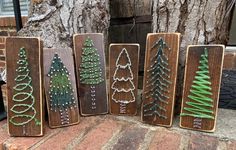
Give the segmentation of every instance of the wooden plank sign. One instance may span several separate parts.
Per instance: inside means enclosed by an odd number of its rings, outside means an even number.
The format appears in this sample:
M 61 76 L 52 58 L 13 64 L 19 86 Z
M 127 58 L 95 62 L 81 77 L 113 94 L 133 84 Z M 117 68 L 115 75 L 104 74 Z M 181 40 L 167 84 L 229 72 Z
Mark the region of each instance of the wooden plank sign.
M 9 134 L 12 136 L 42 136 L 43 134 L 44 115 L 43 112 L 43 80 L 42 49 L 43 45 L 39 38 L 8 37 L 6 43 L 6 52 L 7 86 L 8 115 L 8 124 Z
M 86 116 L 91 115 L 104 114 L 108 113 L 108 104 L 106 87 L 105 64 L 104 43 L 103 39 L 103 35 L 99 33 L 92 33 L 90 34 L 80 34 L 74 35 L 74 47 L 75 61 L 76 67 L 77 79 L 80 101 L 80 107 L 81 115 Z
M 203 45 L 201 46 L 189 46 L 187 51 L 187 55 L 185 67 L 185 74 L 183 91 L 183 95 L 181 111 L 180 118 L 180 127 L 185 128 L 209 132 L 213 132 L 215 129 L 217 114 L 219 96 L 219 92 L 221 79 L 222 70 L 224 53 L 224 45 Z
M 71 51 L 67 49 L 44 49 L 44 72 L 45 90 L 46 100 L 49 119 L 49 126 L 52 128 L 67 126 L 79 123 L 79 119 L 78 100 L 77 93 L 75 76 L 74 67 L 74 62 L 73 55 Z
M 172 124 L 174 109 L 175 91 L 177 74 L 179 47 L 180 33 L 152 33 L 147 35 L 147 42 L 144 74 L 143 89 L 143 100 L 141 110 L 141 116 L 143 122 L 155 125 L 159 125 L 163 126 L 170 127 Z
M 138 76 L 139 54 L 139 44 L 111 44 L 109 50 L 109 73 L 110 87 L 109 92 L 110 112 L 111 114 L 120 115 L 135 115 L 137 112 L 137 100 L 136 102 L 137 96 Z

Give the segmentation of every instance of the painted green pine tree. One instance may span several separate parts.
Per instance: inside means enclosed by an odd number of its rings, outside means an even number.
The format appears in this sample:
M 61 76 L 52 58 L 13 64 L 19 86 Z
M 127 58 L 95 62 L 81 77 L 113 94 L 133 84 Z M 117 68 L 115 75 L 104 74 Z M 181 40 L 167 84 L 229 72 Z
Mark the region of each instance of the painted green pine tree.
M 50 101 L 50 110 L 55 112 L 59 111 L 61 116 L 61 124 L 68 124 L 69 122 L 69 118 L 68 109 L 75 107 L 77 107 L 76 104 L 74 94 L 74 90 L 71 84 L 71 81 L 69 77 L 70 74 L 67 69 L 58 55 L 59 54 L 55 54 L 53 58 L 49 72 L 47 75 L 50 77 L 50 85 L 49 89 Z
M 167 48 L 167 46 L 165 42 L 164 42 L 162 38 L 160 38 L 155 44 L 152 48 L 157 48 L 157 51 L 156 55 L 151 58 L 151 63 L 150 67 L 147 71 L 148 75 L 147 74 L 146 89 L 147 89 L 144 94 L 145 95 L 145 99 L 149 100 L 150 102 L 143 105 L 143 116 L 146 117 L 153 117 L 155 121 L 156 117 L 160 117 L 159 118 L 167 119 L 165 106 L 166 104 L 167 106 L 169 97 L 167 95 L 169 92 L 169 87 L 171 83 L 169 80 L 170 80 L 170 71 L 169 66 L 168 59 L 164 52 Z
M 190 101 L 186 101 L 186 104 L 187 106 L 183 108 L 185 111 L 184 113 L 181 113 L 181 116 L 190 116 L 198 118 L 214 119 L 213 104 L 213 99 L 210 97 L 212 96 L 211 79 L 209 74 L 208 55 L 208 49 L 206 48 L 205 47 L 203 55 L 202 53 L 201 56 L 199 63 L 198 69 L 199 69 L 196 73 L 196 75 L 191 86 L 190 93 L 187 97 L 191 100 Z
M 104 80 L 104 79 L 101 66 L 100 57 L 100 56 L 97 49 L 94 46 L 92 39 L 89 37 L 87 37 L 85 41 L 82 49 L 81 62 L 79 70 L 80 72 L 80 83 L 83 84 L 90 85 L 90 92 L 92 103 L 91 109 L 96 109 L 96 97 L 95 99 L 96 94 L 96 90 L 95 86 L 103 82 Z
M 19 55 L 18 53 L 19 58 L 17 62 L 18 67 L 16 70 L 17 77 L 15 79 L 16 84 L 13 88 L 13 94 L 14 92 L 13 99 L 12 98 L 14 105 L 9 109 L 15 114 L 11 116 L 10 116 L 9 120 L 13 125 L 18 126 L 22 126 L 24 127 L 29 123 L 34 120 L 36 125 L 40 125 L 41 123 L 36 117 L 37 112 L 35 108 L 35 98 L 33 94 L 34 89 L 32 85 L 32 79 L 30 75 L 30 71 L 26 54 L 26 50 L 23 46 L 19 51 Z M 23 127 L 23 133 L 26 134 L 24 129 Z

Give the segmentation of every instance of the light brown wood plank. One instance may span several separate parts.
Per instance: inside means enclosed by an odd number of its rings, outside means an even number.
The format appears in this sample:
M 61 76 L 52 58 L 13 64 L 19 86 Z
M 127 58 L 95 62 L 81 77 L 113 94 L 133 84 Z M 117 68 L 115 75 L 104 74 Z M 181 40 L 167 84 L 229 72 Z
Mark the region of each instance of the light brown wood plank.
M 7 90 L 8 112 L 8 124 L 9 134 L 12 136 L 43 136 L 44 114 L 44 110 L 43 105 L 44 107 L 43 90 L 43 68 L 42 64 L 43 60 L 42 47 L 42 43 L 39 38 L 28 38 L 8 37 L 6 43 L 6 57 L 7 67 L 6 65 L 7 71 Z M 18 93 L 23 92 L 30 93 L 29 87 L 27 85 L 27 89 L 19 91 L 13 90 L 13 87 L 16 86 L 15 78 L 20 74 L 15 71 L 19 65 L 17 62 L 19 59 L 18 55 L 20 48 L 24 47 L 26 52 L 26 56 L 28 61 L 29 76 L 33 79 L 32 80 L 31 84 L 33 88 L 33 93 L 32 95 L 35 99 L 35 103 L 33 104 L 33 98 L 30 98 L 20 102 L 13 101 L 13 96 Z M 14 119 L 12 117 L 18 115 L 11 110 L 18 104 L 26 104 L 31 105 L 32 103 L 35 110 L 35 113 L 34 113 L 33 109 L 30 109 L 24 113 L 19 113 L 19 115 L 28 115 L 33 116 L 35 115 L 34 119 L 30 121 L 24 125 L 15 125 L 9 121 L 11 120 L 12 118 L 14 122 L 20 123 L 27 122 L 28 119 L 26 117 L 18 118 L 20 117 Z M 19 112 L 25 110 L 27 107 L 20 106 L 13 109 Z M 23 99 L 27 96 L 21 94 L 15 98 L 19 99 Z M 26 83 L 30 80 L 27 78 L 20 83 Z
M 219 93 L 223 63 L 224 51 L 224 46 L 222 45 L 202 45 L 198 46 L 189 46 L 187 51 L 187 55 L 185 67 L 185 74 L 183 92 L 183 97 L 182 101 L 181 114 L 184 113 L 189 113 L 183 108 L 193 108 L 188 106 L 186 102 L 193 102 L 193 100 L 187 97 L 190 95 L 193 95 L 190 91 L 192 84 L 193 86 L 193 81 L 196 75 L 196 71 L 198 71 L 199 62 L 201 54 L 205 53 L 204 52 L 205 47 L 206 48 L 208 49 L 208 57 L 209 73 L 211 85 L 212 90 L 210 90 L 212 94 L 213 95 L 206 95 L 214 101 L 212 103 L 213 107 L 212 109 L 208 107 L 204 106 L 202 107 L 213 111 L 213 119 L 203 118 L 199 119 L 198 117 L 188 116 L 181 116 L 180 119 L 180 127 L 185 128 L 209 132 L 213 132 L 215 130 L 217 115 L 218 104 L 219 98 Z
M 103 40 L 103 35 L 99 33 L 86 33 L 84 34 L 78 34 L 74 35 L 74 50 L 76 69 L 77 82 L 79 94 L 80 104 L 80 109 L 81 115 L 85 116 L 92 115 L 104 114 L 108 113 L 108 104 L 106 87 L 105 62 L 105 58 Z M 86 84 L 81 83 L 80 78 L 81 70 L 80 66 L 82 63 L 81 64 L 82 54 L 83 49 L 84 45 L 85 40 L 89 37 L 93 42 L 94 46 L 97 50 L 99 55 L 101 72 L 101 78 L 104 80 L 98 84 L 94 85 Z M 95 92 L 94 96 L 91 91 Z M 93 95 L 94 97 L 95 101 L 93 101 Z
M 172 125 L 173 116 L 174 112 L 175 94 L 178 62 L 179 50 L 180 33 L 152 33 L 147 35 L 146 49 L 145 64 L 144 69 L 143 92 L 142 104 L 141 109 L 141 115 L 142 121 L 149 124 L 158 125 L 169 127 Z M 162 48 L 163 53 L 166 57 L 168 65 L 166 68 L 170 70 L 165 72 L 169 77 L 163 75 L 159 76 L 155 76 L 158 72 L 162 75 L 163 71 L 147 71 L 152 69 L 152 65 L 156 66 L 162 63 L 153 61 L 158 61 L 158 57 L 156 55 L 162 50 L 158 49 L 160 45 L 162 40 L 166 45 L 166 48 L 164 45 Z M 150 110 L 155 103 L 157 107 L 161 107 L 163 109 L 157 108 Z M 155 87 L 161 94 L 158 93 L 150 90 Z M 151 94 L 159 94 L 159 98 L 155 98 L 155 96 L 151 96 Z M 163 83 L 167 84 L 166 88 L 157 80 L 159 80 Z M 164 88 L 167 92 L 160 91 L 159 87 Z M 169 84 L 164 81 L 169 80 Z M 155 115 L 156 111 L 160 114 Z M 161 76 L 165 78 L 165 80 L 162 79 Z M 153 80 L 150 79 L 154 76 Z M 157 45 L 154 43 L 160 43 Z M 152 60 L 153 57 L 156 60 Z M 159 101 L 163 99 L 165 101 Z
M 135 115 L 137 112 L 137 99 L 138 79 L 138 75 L 139 53 L 139 48 L 140 50 L 139 44 L 111 44 L 109 50 L 109 74 L 110 84 L 109 95 L 110 109 L 110 113 L 116 115 Z M 129 80 L 128 77 L 132 77 Z M 127 91 L 121 91 L 122 89 Z M 124 67 L 125 65 L 125 68 L 121 68 Z M 123 80 L 128 80 L 126 81 Z
M 77 124 L 79 123 L 79 118 L 78 99 L 77 92 L 75 75 L 74 66 L 74 61 L 72 51 L 68 49 L 44 49 L 44 71 L 45 91 L 47 108 L 49 121 L 49 127 L 54 128 L 66 126 Z M 74 100 L 71 99 L 70 102 L 72 103 L 69 108 L 58 107 L 55 112 L 55 110 L 51 107 L 52 102 L 50 102 L 50 92 L 49 94 L 50 88 L 50 78 L 48 75 L 49 72 L 51 67 L 53 58 L 54 58 L 55 54 L 57 54 L 60 58 L 62 62 L 65 66 L 69 73 L 69 77 L 72 88 L 75 91 L 71 94 L 73 94 Z M 68 122 L 64 123 L 65 121 L 60 117 L 63 117 L 67 112 L 68 109 Z M 72 102 L 75 101 L 75 103 Z M 62 110 L 64 111 L 59 111 Z

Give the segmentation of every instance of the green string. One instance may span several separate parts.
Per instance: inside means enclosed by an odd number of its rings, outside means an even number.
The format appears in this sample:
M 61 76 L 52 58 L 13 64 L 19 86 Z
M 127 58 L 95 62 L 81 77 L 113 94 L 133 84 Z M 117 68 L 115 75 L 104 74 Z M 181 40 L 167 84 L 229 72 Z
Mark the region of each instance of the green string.
M 49 90 L 50 100 L 50 109 L 55 111 L 59 109 L 59 110 L 63 111 L 67 109 L 67 108 L 76 107 L 76 104 L 74 96 L 74 90 L 72 86 L 71 81 L 69 77 L 70 73 L 69 72 L 58 55 L 57 53 L 56 53 L 53 58 L 50 69 L 49 73 L 47 74 L 50 79 L 50 86 Z
M 170 80 L 170 72 L 168 60 L 167 56 L 164 53 L 164 51 L 167 47 L 166 43 L 164 42 L 162 38 L 160 38 L 155 44 L 152 48 L 157 47 L 158 49 L 156 55 L 151 58 L 152 63 L 149 70 L 147 70 L 148 74 L 147 78 L 146 87 L 147 91 L 145 91 L 145 99 L 151 99 L 151 102 L 147 103 L 143 105 L 143 111 L 144 117 L 159 117 L 165 119 L 167 119 L 166 113 L 167 111 L 164 106 L 168 104 L 168 101 L 169 97 L 165 94 L 169 92 L 168 89 L 171 83 L 169 80 Z
M 89 84 L 91 85 L 98 84 L 104 81 L 104 79 L 102 76 L 102 71 L 101 67 L 100 58 L 99 54 L 97 50 L 94 46 L 92 39 L 89 37 L 88 36 L 84 43 L 84 47 L 82 48 L 82 52 L 80 68 L 79 67 L 80 75 L 80 83 L 85 84 Z
M 15 79 L 16 84 L 13 88 L 15 94 L 13 96 L 13 101 L 16 103 L 10 109 L 14 114 L 15 115 L 11 116 L 9 121 L 14 125 L 18 126 L 22 126 L 27 124 L 33 120 L 35 121 L 36 125 L 40 125 L 42 123 L 36 119 L 36 115 L 37 113 L 35 107 L 34 109 L 35 102 L 35 98 L 33 95 L 32 78 L 28 75 L 30 74 L 30 70 L 28 68 L 28 64 L 26 56 L 25 48 L 20 48 L 19 55 L 18 53 L 19 58 L 18 62 L 17 60 L 18 67 L 15 72 L 19 73 Z M 32 113 L 28 114 L 30 111 L 32 111 Z M 23 104 L 26 103 L 28 104 Z
M 194 80 L 190 90 L 190 95 L 187 97 L 193 101 L 188 101 L 186 102 L 187 106 L 191 106 L 182 108 L 187 112 L 185 113 L 181 113 L 181 116 L 190 116 L 199 118 L 214 119 L 213 104 L 213 99 L 209 97 L 213 96 L 212 95 L 211 89 L 212 91 L 209 73 L 208 58 L 208 49 L 206 48 L 205 47 L 204 52 L 201 56 L 201 60 L 199 61 L 200 65 L 198 68 L 200 70 L 196 72 L 195 80 Z

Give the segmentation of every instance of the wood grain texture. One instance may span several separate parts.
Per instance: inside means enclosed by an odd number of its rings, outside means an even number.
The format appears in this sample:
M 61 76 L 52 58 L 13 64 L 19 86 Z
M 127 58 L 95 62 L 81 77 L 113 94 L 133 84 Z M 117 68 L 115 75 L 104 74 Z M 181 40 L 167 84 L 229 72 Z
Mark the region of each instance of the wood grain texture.
M 203 45 L 199 46 L 189 46 L 187 52 L 186 64 L 185 73 L 183 92 L 183 97 L 182 102 L 181 113 L 186 112 L 183 108 L 186 107 L 186 101 L 191 101 L 188 97 L 192 83 L 196 74 L 197 69 L 198 71 L 199 61 L 200 57 L 204 50 L 204 48 L 208 48 L 208 63 L 209 67 L 211 87 L 213 89 L 211 90 L 212 94 L 211 98 L 213 99 L 213 105 L 214 119 L 205 119 L 203 118 L 200 123 L 201 123 L 201 128 L 193 128 L 194 119 L 197 119 L 194 117 L 188 116 L 184 116 L 180 117 L 180 127 L 185 128 L 209 132 L 213 132 L 215 129 L 216 124 L 217 114 L 219 95 L 219 91 L 220 87 L 222 70 L 223 64 L 224 50 L 224 46 L 222 45 Z
M 180 34 L 178 33 L 149 33 L 147 37 L 146 48 L 146 52 L 144 69 L 143 90 L 143 98 L 141 109 L 141 115 L 142 121 L 149 124 L 158 125 L 169 127 L 172 125 L 173 116 L 174 110 L 175 96 L 175 92 L 177 73 L 178 62 L 179 50 Z M 152 64 L 150 60 L 152 57 L 156 55 L 158 51 L 156 47 L 156 49 L 152 48 L 153 46 L 161 37 L 165 43 L 166 43 L 167 47 L 164 52 L 168 59 L 169 66 L 170 72 L 170 77 L 169 81 L 171 81 L 171 84 L 168 88 L 169 93 L 166 93 L 166 96 L 168 96 L 168 104 L 161 106 L 166 109 L 166 119 L 164 119 L 160 117 L 155 118 L 154 116 L 144 116 L 144 105 L 152 101 L 151 99 L 147 98 L 145 93 L 150 89 L 146 87 L 147 83 L 147 77 L 150 73 L 146 71 L 151 68 L 150 67 Z
M 7 90 L 8 112 L 8 124 L 9 134 L 12 136 L 42 136 L 43 134 L 44 116 L 44 112 L 43 85 L 43 77 L 42 79 L 43 73 L 43 58 L 42 47 L 43 47 L 42 43 L 39 38 L 26 38 L 8 37 L 6 43 L 6 60 L 7 66 L 6 64 L 7 72 Z M 34 121 L 32 121 L 25 125 L 25 127 L 12 125 L 9 120 L 14 114 L 10 109 L 12 108 L 14 104 L 16 104 L 13 100 L 13 95 L 15 94 L 13 88 L 16 84 L 15 79 L 17 75 L 16 70 L 18 67 L 17 62 L 19 58 L 18 53 L 19 53 L 19 49 L 23 47 L 25 47 L 26 51 L 26 55 L 28 60 L 28 65 L 30 72 L 29 76 L 30 75 L 32 79 L 33 95 L 35 98 L 35 102 L 34 107 L 36 111 L 36 115 L 35 118 L 42 123 L 40 125 L 36 125 Z M 30 104 L 30 101 L 25 103 Z M 23 98 L 22 95 L 21 98 Z
M 74 67 L 74 62 L 73 55 L 71 51 L 67 49 L 44 49 L 44 79 L 45 85 L 44 83 L 46 100 L 48 114 L 49 122 L 49 127 L 54 128 L 72 125 L 80 123 L 79 122 L 79 117 L 78 100 L 76 83 Z M 69 124 L 62 125 L 61 122 L 60 118 L 61 116 L 59 111 L 56 111 L 50 110 L 50 96 L 49 91 L 50 79 L 47 75 L 50 70 L 51 64 L 55 53 L 57 53 L 60 58 L 70 74 L 69 77 L 72 87 L 73 88 L 75 92 L 73 93 L 77 107 L 72 107 L 72 109 L 68 109 L 69 119 Z
M 236 77 L 235 79 L 236 73 L 236 53 L 234 50 L 230 50 L 230 51 L 225 51 L 224 58 L 223 68 L 222 75 L 222 79 L 220 92 L 219 101 L 219 108 L 232 109 L 236 109 Z M 227 50 L 227 48 L 225 49 Z
M 110 1 L 110 7 L 111 13 L 110 11 L 111 17 L 112 18 L 122 18 L 133 17 L 134 15 L 135 10 L 134 5 L 135 7 L 134 2 L 136 1 L 132 0 L 123 1 L 117 0 L 114 0 Z
M 110 110 L 110 113 L 116 115 L 136 115 L 137 111 L 137 103 L 136 98 L 137 100 L 138 82 L 138 74 L 139 54 L 139 48 L 140 50 L 139 44 L 111 44 L 109 50 L 109 79 L 110 83 L 109 94 Z M 130 80 L 133 84 L 135 88 L 132 91 L 134 95 L 136 101 L 128 103 L 124 106 L 119 102 L 115 102 L 112 98 L 112 96 L 115 91 L 116 90 L 112 89 L 112 85 L 115 81 L 113 77 L 117 68 L 116 63 L 117 59 L 119 58 L 120 62 L 123 64 L 127 63 L 124 58 L 119 57 L 120 54 L 124 48 L 126 49 L 131 62 L 130 70 L 132 71 L 133 76 L 133 80 Z M 127 82 L 123 83 L 119 83 L 119 81 L 116 82 L 116 85 L 119 86 L 119 90 L 121 88 L 128 89 L 130 88 L 130 84 L 124 84 L 130 81 L 128 80 Z M 126 70 L 121 70 L 124 72 L 119 72 L 119 78 L 123 78 L 121 77 L 127 78 L 127 68 L 124 69 Z M 129 99 L 127 94 L 119 95 L 119 99 L 121 99 L 125 100 Z M 128 93 L 130 92 L 125 92 Z M 123 112 L 121 111 L 124 110 Z
M 96 86 L 95 90 L 96 92 L 96 103 L 97 105 L 95 110 L 91 109 L 91 102 L 92 104 L 90 93 L 90 85 L 80 84 L 80 74 L 79 69 L 81 62 L 81 58 L 83 45 L 86 38 L 89 37 L 93 40 L 94 46 L 97 49 L 100 56 L 100 60 L 102 72 L 102 76 L 105 80 L 106 79 L 105 70 L 105 58 L 103 40 L 103 35 L 99 33 L 93 33 L 89 34 L 85 33 L 86 34 L 76 34 L 73 39 L 74 41 L 74 49 L 76 72 L 78 89 L 79 93 L 80 105 L 80 109 L 81 115 L 86 116 L 90 115 L 107 114 L 108 112 L 108 104 L 106 86 L 106 80 Z

